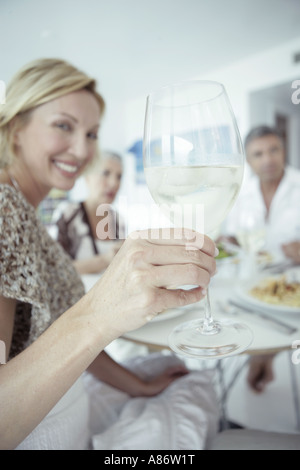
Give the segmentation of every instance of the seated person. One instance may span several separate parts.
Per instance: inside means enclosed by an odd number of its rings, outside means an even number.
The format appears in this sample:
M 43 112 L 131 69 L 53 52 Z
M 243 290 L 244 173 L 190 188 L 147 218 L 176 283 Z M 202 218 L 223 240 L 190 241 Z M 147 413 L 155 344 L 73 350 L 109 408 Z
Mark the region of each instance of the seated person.
M 283 245 L 300 238 L 300 207 L 299 203 L 300 197 L 300 171 L 287 165 L 283 141 L 281 136 L 277 130 L 266 126 L 260 126 L 250 131 L 245 140 L 245 150 L 248 163 L 254 174 L 244 183 L 241 192 L 233 209 L 226 220 L 221 234 L 227 237 L 233 242 L 237 242 L 238 234 L 251 228 L 253 230 L 263 228 L 265 239 L 264 250 L 279 256 L 284 256 Z
M 122 244 L 120 240 L 122 229 L 119 225 L 119 217 L 110 206 L 114 201 L 120 187 L 123 170 L 122 158 L 117 154 L 110 152 L 104 152 L 96 160 L 87 171 L 85 177 L 88 195 L 85 201 L 62 203 L 57 209 L 53 217 L 58 229 L 57 240 L 74 260 L 74 266 L 80 274 L 89 274 L 102 272 L 110 263 Z
M 215 244 L 208 238 L 186 229 L 180 238 L 171 231 L 169 240 L 153 237 L 145 230 L 128 237 L 101 278 L 86 295 L 79 275 L 66 252 L 49 234 L 38 218 L 36 209 L 52 188 L 70 192 L 78 178 L 96 156 L 98 131 L 106 104 L 97 90 L 95 80 L 61 59 L 38 59 L 24 66 L 13 78 L 8 86 L 6 103 L 0 111 L 0 339 L 5 346 L 7 364 L 0 365 L 0 449 L 53 450 L 121 449 L 201 449 L 216 432 L 218 411 L 209 371 L 190 372 L 175 356 L 162 354 L 138 358 L 125 366 L 112 360 L 104 351 L 107 345 L 127 332 L 139 328 L 165 309 L 191 304 L 202 300 L 215 269 Z M 166 289 L 175 280 L 180 285 L 198 284 L 189 291 Z M 192 260 L 187 245 L 196 249 Z M 86 374 L 90 384 L 85 383 Z
M 254 173 L 243 187 L 235 205 L 225 222 L 221 239 L 227 238 L 232 242 L 237 243 L 238 233 L 250 228 L 255 230 L 255 225 L 260 229 L 264 226 L 265 240 L 264 249 L 273 254 L 292 258 L 296 262 L 300 262 L 299 242 L 290 242 L 300 238 L 300 171 L 296 169 L 286 165 L 286 157 L 282 138 L 278 130 L 265 126 L 260 126 L 251 130 L 245 140 L 245 149 L 247 161 Z M 262 392 L 267 384 L 272 381 L 274 377 L 272 366 L 274 355 L 257 356 L 251 360 L 248 376 L 248 382 L 253 390 L 257 392 Z

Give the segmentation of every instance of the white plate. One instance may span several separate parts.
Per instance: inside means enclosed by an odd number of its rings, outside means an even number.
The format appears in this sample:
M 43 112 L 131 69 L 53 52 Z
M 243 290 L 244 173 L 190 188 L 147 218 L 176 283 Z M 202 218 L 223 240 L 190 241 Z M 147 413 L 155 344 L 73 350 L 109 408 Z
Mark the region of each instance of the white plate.
M 282 305 L 271 304 L 258 299 L 252 296 L 249 291 L 254 287 L 260 285 L 258 284 L 266 279 L 275 279 L 282 276 L 268 276 L 264 275 L 264 276 L 254 281 L 247 283 L 242 286 L 239 286 L 236 290 L 236 294 L 240 300 L 245 302 L 253 307 L 257 307 L 266 311 L 266 312 L 273 313 L 300 314 L 300 307 L 294 307 Z
M 186 307 L 183 307 L 179 308 L 169 309 L 159 314 L 150 321 L 153 322 L 158 322 L 168 320 L 185 314 L 186 312 L 187 314 L 187 309 Z M 189 308 L 189 312 L 190 310 L 190 306 L 188 306 Z

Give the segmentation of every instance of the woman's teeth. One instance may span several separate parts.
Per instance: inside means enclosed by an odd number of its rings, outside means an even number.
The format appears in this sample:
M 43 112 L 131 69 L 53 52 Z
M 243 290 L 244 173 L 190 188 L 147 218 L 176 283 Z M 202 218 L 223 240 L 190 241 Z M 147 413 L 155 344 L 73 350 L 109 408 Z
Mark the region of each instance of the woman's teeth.
M 78 171 L 78 166 L 76 165 L 71 165 L 66 163 L 58 162 L 54 162 L 57 167 L 61 169 L 70 173 L 74 173 Z

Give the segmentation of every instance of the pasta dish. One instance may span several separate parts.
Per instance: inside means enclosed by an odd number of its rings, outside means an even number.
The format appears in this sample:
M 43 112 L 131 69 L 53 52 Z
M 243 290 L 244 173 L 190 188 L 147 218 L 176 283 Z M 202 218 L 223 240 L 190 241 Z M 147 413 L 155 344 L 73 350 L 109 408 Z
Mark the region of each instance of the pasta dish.
M 282 276 L 279 278 L 270 278 L 265 280 L 258 286 L 256 286 L 250 290 L 250 294 L 254 297 L 262 301 L 270 304 L 281 305 L 291 307 L 300 307 L 300 282 L 287 282 L 286 276 Z

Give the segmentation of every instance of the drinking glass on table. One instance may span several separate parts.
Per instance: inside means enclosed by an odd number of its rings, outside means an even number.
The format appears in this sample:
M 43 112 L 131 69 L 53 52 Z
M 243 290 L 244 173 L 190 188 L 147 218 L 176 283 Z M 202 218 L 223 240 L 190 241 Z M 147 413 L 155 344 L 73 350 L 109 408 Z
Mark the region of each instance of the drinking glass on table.
M 253 211 L 250 206 L 249 209 L 240 215 L 239 226 L 236 236 L 238 242 L 242 249 L 240 272 L 241 279 L 246 279 L 255 277 L 257 275 L 259 258 L 258 260 L 259 253 L 261 253 L 265 246 L 266 238 L 266 225 L 260 213 Z
M 144 166 L 147 185 L 154 200 L 177 227 L 188 226 L 198 232 L 204 232 L 210 235 L 218 228 L 230 210 L 239 192 L 243 177 L 244 165 L 244 154 L 238 128 L 224 86 L 216 82 L 195 80 L 167 86 L 149 95 L 147 101 L 144 136 Z M 206 358 L 220 358 L 239 353 L 248 348 L 252 341 L 252 333 L 247 326 L 235 321 L 225 319 L 217 320 L 212 319 L 209 292 L 206 297 L 204 318 L 179 325 L 171 334 L 169 338 L 170 347 L 178 353 L 193 357 Z

